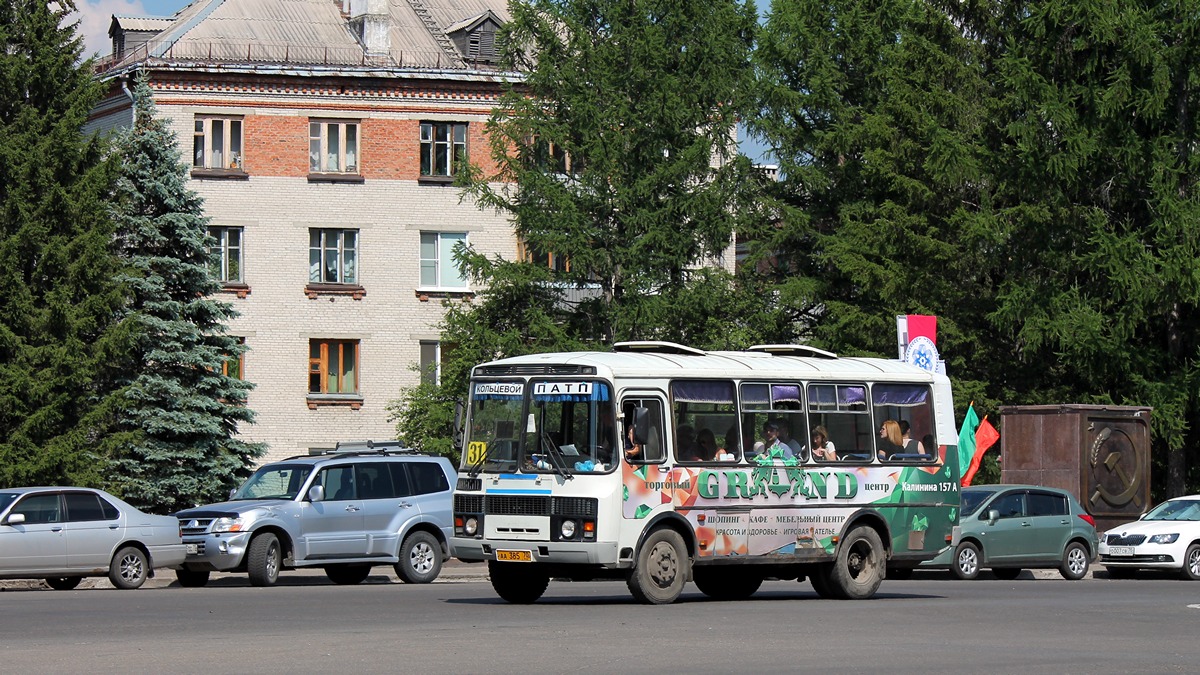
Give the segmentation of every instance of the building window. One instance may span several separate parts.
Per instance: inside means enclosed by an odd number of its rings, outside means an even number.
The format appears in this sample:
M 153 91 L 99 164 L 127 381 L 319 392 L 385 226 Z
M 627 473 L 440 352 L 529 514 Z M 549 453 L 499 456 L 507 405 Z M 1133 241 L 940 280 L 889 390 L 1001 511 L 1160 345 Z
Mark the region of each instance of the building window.
M 194 125 L 193 152 L 193 168 L 221 170 L 243 170 L 242 135 L 242 120 L 238 118 L 216 117 L 196 117 Z
M 357 284 L 357 230 L 327 229 L 310 229 L 310 283 Z
M 244 357 L 245 353 L 243 348 L 237 355 L 229 355 L 227 354 L 222 357 L 222 365 L 221 369 L 223 375 L 239 380 L 244 380 Z M 245 337 L 237 337 L 238 344 L 244 346 L 245 342 Z
M 420 284 L 422 288 L 456 289 L 466 288 L 467 284 L 453 259 L 454 249 L 460 243 L 466 244 L 466 233 L 422 232 L 420 246 Z
M 454 176 L 460 163 L 467 160 L 467 123 L 422 122 L 420 126 L 421 176 Z
M 309 375 L 309 394 L 358 394 L 358 356 L 359 340 L 329 340 L 311 339 L 310 344 Z
M 569 257 L 552 252 L 542 252 L 527 244 L 522 240 L 518 240 L 518 259 L 527 262 L 547 267 L 556 272 L 569 272 L 571 268 Z
M 209 227 L 208 232 L 212 239 L 208 248 L 210 259 L 210 269 L 214 277 L 225 283 L 239 283 L 243 282 L 242 269 L 242 243 L 243 227 Z
M 443 358 L 448 349 L 444 349 L 442 343 L 435 341 L 420 341 L 420 371 L 422 383 L 433 385 L 441 385 L 441 379 Z
M 358 173 L 358 135 L 359 125 L 355 122 L 311 121 L 309 137 L 310 147 L 310 171 L 314 173 Z

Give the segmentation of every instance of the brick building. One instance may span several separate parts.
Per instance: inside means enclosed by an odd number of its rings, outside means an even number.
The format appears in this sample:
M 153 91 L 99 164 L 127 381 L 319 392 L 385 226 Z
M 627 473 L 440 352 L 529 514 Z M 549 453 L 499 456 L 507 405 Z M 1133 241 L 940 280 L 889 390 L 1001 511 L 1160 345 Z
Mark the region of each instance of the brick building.
M 268 460 L 330 447 L 340 440 L 395 437 L 385 407 L 423 375 L 436 378 L 442 301 L 471 302 L 474 290 L 450 263 L 453 246 L 463 240 L 484 254 L 516 255 L 517 243 L 505 217 L 480 210 L 450 184 L 462 156 L 490 171 L 484 126 L 507 77 L 495 68 L 495 30 L 507 17 L 505 0 L 197 0 L 172 17 L 112 17 L 113 54 L 99 65 L 99 76 L 110 84 L 108 95 L 92 116 L 89 130 L 109 130 L 132 124 L 131 77 L 146 71 L 160 117 L 168 120 L 191 167 L 190 187 L 202 196 L 219 253 L 225 296 L 241 314 L 228 328 L 248 345 L 240 373 L 256 385 L 248 400 L 258 422 L 241 430 L 244 439 L 268 443 Z

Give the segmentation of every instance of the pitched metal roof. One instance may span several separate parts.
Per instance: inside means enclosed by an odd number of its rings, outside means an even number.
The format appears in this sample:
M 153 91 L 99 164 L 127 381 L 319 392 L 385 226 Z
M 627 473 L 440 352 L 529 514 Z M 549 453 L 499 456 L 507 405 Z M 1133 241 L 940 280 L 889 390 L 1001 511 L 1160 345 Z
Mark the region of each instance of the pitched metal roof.
M 465 62 L 445 35 L 449 27 L 467 24 L 490 11 L 502 22 L 510 17 L 505 0 L 386 0 L 389 49 L 383 60 L 369 58 L 352 27 L 351 16 L 343 14 L 340 0 L 196 0 L 171 17 L 139 17 L 140 25 L 154 25 L 162 31 L 150 40 L 144 52 L 125 55 L 122 65 L 150 58 L 223 62 L 346 66 L 367 65 L 409 68 L 466 69 L 476 66 Z M 119 26 L 128 30 L 137 30 L 123 17 Z
M 122 29 L 129 31 L 148 31 L 161 32 L 170 26 L 173 20 L 171 17 L 155 17 L 120 15 L 112 15 L 112 26 L 118 26 Z M 112 34 L 114 28 L 110 28 L 109 34 Z

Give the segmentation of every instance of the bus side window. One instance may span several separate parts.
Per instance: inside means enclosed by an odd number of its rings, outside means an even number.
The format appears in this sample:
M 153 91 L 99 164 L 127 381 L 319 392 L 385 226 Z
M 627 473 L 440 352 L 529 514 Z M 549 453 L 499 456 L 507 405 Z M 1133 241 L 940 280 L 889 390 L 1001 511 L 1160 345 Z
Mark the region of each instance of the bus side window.
M 874 438 L 870 415 L 867 406 L 866 386 L 861 384 L 810 384 L 808 388 L 809 404 L 809 428 L 824 427 L 829 433 L 828 441 L 835 445 L 837 461 L 871 462 L 875 455 Z
M 645 411 L 640 413 L 646 421 L 646 441 L 642 444 L 641 451 L 629 461 L 636 463 L 661 463 L 664 458 L 664 445 L 662 439 L 663 420 L 662 407 L 659 401 L 654 399 L 625 399 L 622 409 L 626 426 L 625 433 L 627 439 L 630 431 L 630 426 L 635 418 L 635 410 L 641 408 Z

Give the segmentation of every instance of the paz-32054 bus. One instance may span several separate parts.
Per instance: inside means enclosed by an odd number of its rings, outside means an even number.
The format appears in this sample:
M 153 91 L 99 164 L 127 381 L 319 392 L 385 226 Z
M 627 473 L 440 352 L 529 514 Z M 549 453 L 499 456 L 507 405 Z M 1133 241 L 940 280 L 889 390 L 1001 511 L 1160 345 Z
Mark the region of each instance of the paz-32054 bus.
M 535 602 L 554 578 L 585 579 L 624 578 L 633 597 L 648 603 L 673 603 L 689 580 L 711 598 L 734 599 L 752 596 L 766 578 L 808 580 L 822 598 L 870 598 L 889 570 L 904 572 L 949 545 L 957 520 L 959 479 L 950 380 L 899 361 L 841 357 L 805 346 L 763 345 L 743 352 L 703 351 L 671 343 L 635 342 L 616 344 L 612 352 L 549 353 L 500 360 L 475 367 L 470 380 L 462 464 L 454 496 L 453 555 L 462 561 L 487 561 L 494 591 L 511 603 Z

